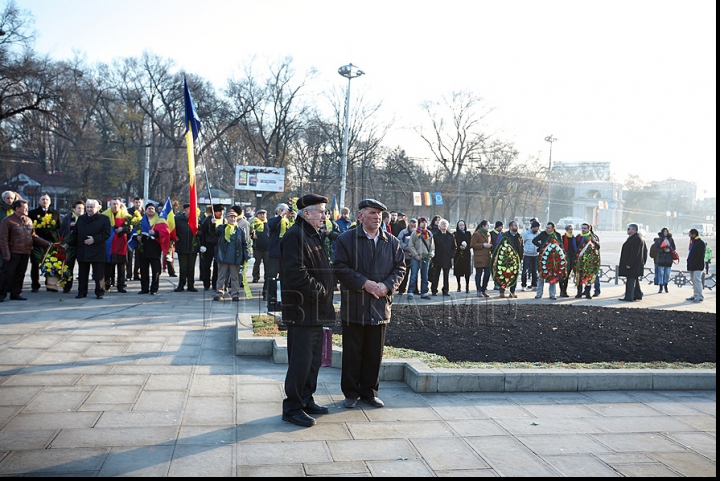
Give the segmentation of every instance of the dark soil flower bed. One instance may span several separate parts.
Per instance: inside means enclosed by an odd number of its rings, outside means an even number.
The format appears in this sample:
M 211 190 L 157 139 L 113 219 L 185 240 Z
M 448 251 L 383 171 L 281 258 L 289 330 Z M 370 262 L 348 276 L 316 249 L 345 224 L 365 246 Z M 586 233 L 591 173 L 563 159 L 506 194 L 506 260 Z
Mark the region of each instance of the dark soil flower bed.
M 645 363 L 660 362 L 700 364 L 716 362 L 716 314 L 665 310 L 608 308 L 585 306 L 522 304 L 509 303 L 467 304 L 449 304 L 428 306 L 394 305 L 385 345 L 437 354 L 452 362 L 489 362 L 588 363 L 611 362 Z M 343 327 L 337 322 L 334 333 L 341 333 Z

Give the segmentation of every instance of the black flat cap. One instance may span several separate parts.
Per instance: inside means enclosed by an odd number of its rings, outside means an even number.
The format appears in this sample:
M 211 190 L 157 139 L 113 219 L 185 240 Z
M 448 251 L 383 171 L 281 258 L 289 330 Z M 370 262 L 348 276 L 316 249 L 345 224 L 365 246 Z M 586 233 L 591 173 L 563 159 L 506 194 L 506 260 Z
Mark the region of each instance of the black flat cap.
M 188 208 L 191 206 L 189 203 L 184 203 L 183 205 L 183 209 Z
M 358 209 L 361 210 L 367 207 L 378 209 L 382 211 L 386 211 L 387 207 L 382 203 L 374 199 L 363 199 L 358 205 Z
M 402 212 L 398 212 L 397 214 L 399 217 L 403 217 L 406 215 Z
M 224 206 L 221 204 L 214 204 L 213 207 L 213 212 L 220 212 L 224 211 Z
M 297 199 L 296 204 L 298 210 L 303 209 L 307 207 L 319 204 L 328 202 L 328 198 L 317 194 L 307 194 Z

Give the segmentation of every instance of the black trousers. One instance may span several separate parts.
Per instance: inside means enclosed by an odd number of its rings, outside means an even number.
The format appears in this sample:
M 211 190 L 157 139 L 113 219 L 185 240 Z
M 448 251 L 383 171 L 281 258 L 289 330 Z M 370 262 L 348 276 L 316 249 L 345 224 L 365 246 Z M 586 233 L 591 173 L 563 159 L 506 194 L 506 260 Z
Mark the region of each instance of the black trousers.
M 261 262 L 262 262 L 266 272 L 266 279 L 267 277 L 267 272 L 268 266 L 267 266 L 269 254 L 267 250 L 257 250 L 257 248 L 254 252 L 255 261 L 252 272 L 252 281 L 257 282 L 260 277 L 260 266 Z
M 135 254 L 135 251 L 129 248 L 126 255 L 126 265 L 125 263 L 126 271 L 126 280 L 133 280 L 134 276 L 133 263 L 133 258 Z
M 0 277 L 0 298 L 4 299 L 8 291 L 13 296 L 19 296 L 22 291 L 22 287 L 30 256 L 29 254 L 17 254 L 11 253 L 11 257 L 9 261 L 4 261 L 4 267 L 2 277 Z
M 275 282 L 277 277 L 279 273 L 279 257 L 269 257 L 269 255 L 265 267 L 264 283 L 263 290 L 264 296 L 267 300 L 269 306 L 271 302 L 272 303 L 276 303 L 276 289 L 271 290 L 274 294 L 271 297 L 270 292 L 270 281 Z
M 74 282 L 76 278 L 74 275 L 74 270 L 76 263 L 76 259 L 77 258 L 73 257 L 66 260 L 66 266 L 68 270 L 73 276 L 63 287 L 63 293 L 67 293 L 71 292 Z
M 106 263 L 105 282 L 105 287 L 106 291 L 109 291 L 111 286 L 115 285 L 117 289 L 126 289 L 126 268 L 124 264 L 120 263 Z M 117 277 L 116 279 L 115 272 L 117 270 Z
M 286 396 L 283 402 L 283 414 L 294 415 L 305 407 L 314 403 L 313 395 L 317 388 L 317 378 L 322 359 L 323 326 L 288 326 L 287 336 L 288 368 L 284 385 Z
M 187 283 L 187 288 L 194 288 L 194 279 L 197 254 L 195 253 L 185 253 L 183 254 L 178 254 L 179 270 L 178 288 L 184 288 Z
M 528 286 L 527 280 L 530 276 L 530 287 L 537 287 L 538 273 L 538 256 L 531 256 L 525 255 L 523 259 L 521 279 L 521 284 L 523 288 Z
M 206 252 L 200 255 L 200 278 L 203 282 L 204 288 L 208 289 L 212 287 L 213 290 L 217 290 L 218 266 L 214 258 L 214 254 L 215 246 L 208 246 Z
M 141 255 L 139 263 L 140 265 L 141 291 L 154 293 L 158 291 L 159 287 L 159 279 L 161 272 L 161 260 L 159 257 L 155 258 L 147 258 Z M 152 269 L 152 276 L 150 272 Z
M 435 278 L 431 282 L 431 291 L 433 294 L 437 294 L 439 286 L 441 272 L 443 281 L 442 292 L 445 293 L 449 292 L 449 274 L 450 268 L 435 266 Z
M 379 372 L 383 356 L 387 325 L 364 325 L 344 322 L 342 327 L 343 353 L 342 359 L 341 388 L 345 397 L 352 399 L 363 398 L 367 399 L 378 396 L 379 382 Z
M 31 290 L 35 291 L 39 290 L 41 286 L 39 277 L 40 271 L 40 264 L 35 261 L 34 257 L 30 259 L 31 267 Z M 46 286 L 46 280 L 45 283 Z
M 639 278 L 635 277 L 627 277 L 626 280 L 625 299 L 632 300 L 641 300 L 643 296 L 640 285 Z
M 96 296 L 102 296 L 105 292 L 104 286 L 105 262 L 86 262 L 78 261 L 78 295 L 87 295 L 89 288 L 89 277 L 90 269 L 92 266 L 93 278 L 95 285 L 95 289 L 94 291 Z

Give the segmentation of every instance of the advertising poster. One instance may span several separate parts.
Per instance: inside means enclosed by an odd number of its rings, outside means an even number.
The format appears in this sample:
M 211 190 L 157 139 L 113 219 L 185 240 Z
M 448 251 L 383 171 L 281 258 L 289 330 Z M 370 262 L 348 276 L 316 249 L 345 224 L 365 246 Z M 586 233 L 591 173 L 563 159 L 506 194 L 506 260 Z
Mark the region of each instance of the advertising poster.
M 279 168 L 256 166 L 241 166 L 236 166 L 235 185 L 235 190 L 254 191 L 279 192 L 284 192 L 285 172 L 285 168 Z

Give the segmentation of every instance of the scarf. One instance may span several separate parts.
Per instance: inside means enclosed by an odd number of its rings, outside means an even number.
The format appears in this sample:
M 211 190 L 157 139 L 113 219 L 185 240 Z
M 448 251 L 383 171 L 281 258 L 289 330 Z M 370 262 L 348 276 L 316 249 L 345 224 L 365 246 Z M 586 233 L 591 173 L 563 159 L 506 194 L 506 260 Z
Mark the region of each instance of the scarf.
M 167 224 L 166 220 L 162 218 L 157 214 L 150 219 L 148 219 L 151 227 L 154 227 L 156 224 L 163 223 Z
M 226 224 L 225 229 L 224 237 L 227 242 L 230 242 L 231 237 L 234 233 L 237 226 L 238 225 Z
M 489 238 L 489 231 L 483 228 L 479 228 L 479 231 L 487 238 Z
M 109 208 L 102 213 L 110 218 L 110 223 L 112 227 L 118 226 L 116 220 L 117 219 L 122 219 L 121 226 L 129 216 L 127 211 L 123 205 L 118 210 L 117 214 L 114 214 L 110 208 Z M 77 216 L 74 217 L 77 219 Z
M 429 239 L 430 237 L 430 233 L 428 230 L 424 229 L 417 228 L 416 231 L 418 236 L 423 238 L 425 239 Z

